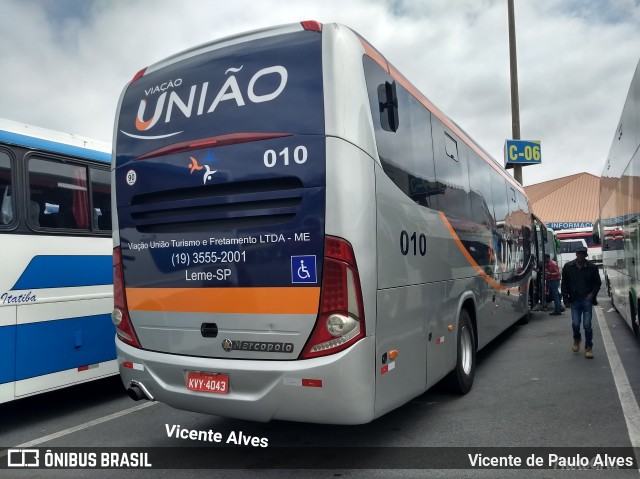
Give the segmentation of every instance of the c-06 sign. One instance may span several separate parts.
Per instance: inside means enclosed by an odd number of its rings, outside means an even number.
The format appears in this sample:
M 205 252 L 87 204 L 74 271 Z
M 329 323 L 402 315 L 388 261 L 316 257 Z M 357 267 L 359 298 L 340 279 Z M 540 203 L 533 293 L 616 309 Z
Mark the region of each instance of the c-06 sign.
M 541 164 L 541 145 L 539 140 L 506 140 L 505 145 L 505 164 Z

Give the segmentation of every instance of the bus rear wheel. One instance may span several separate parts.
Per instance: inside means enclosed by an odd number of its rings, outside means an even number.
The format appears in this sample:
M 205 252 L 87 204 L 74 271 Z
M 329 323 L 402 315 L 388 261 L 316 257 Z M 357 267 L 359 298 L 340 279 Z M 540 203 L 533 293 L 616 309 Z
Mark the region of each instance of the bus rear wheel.
M 456 366 L 449 379 L 451 387 L 454 391 L 463 394 L 468 393 L 472 388 L 475 373 L 476 361 L 476 353 L 474 332 L 469 314 L 466 309 L 462 309 L 460 315 L 458 323 L 457 340 L 457 359 Z

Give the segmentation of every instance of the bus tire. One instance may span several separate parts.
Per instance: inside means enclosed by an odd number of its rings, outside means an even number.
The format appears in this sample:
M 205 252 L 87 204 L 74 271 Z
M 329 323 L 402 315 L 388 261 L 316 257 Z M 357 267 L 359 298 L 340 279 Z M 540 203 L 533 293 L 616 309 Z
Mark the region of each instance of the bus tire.
M 472 387 L 475 373 L 476 361 L 476 352 L 474 332 L 470 317 L 468 311 L 463 308 L 460 312 L 457 335 L 457 359 L 455 369 L 450 375 L 449 381 L 452 389 L 456 392 L 462 394 L 468 393 Z

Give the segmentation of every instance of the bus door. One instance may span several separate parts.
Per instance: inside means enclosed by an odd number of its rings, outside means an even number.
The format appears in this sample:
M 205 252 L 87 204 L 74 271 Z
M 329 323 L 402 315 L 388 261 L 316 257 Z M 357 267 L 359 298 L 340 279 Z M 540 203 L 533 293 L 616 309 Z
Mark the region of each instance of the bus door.
M 537 217 L 533 215 L 534 227 L 534 247 L 536 262 L 534 274 L 532 297 L 532 306 L 534 310 L 544 309 L 546 305 L 546 285 L 545 262 L 545 254 L 549 254 L 548 251 L 550 246 L 547 242 L 547 229 L 545 224 Z

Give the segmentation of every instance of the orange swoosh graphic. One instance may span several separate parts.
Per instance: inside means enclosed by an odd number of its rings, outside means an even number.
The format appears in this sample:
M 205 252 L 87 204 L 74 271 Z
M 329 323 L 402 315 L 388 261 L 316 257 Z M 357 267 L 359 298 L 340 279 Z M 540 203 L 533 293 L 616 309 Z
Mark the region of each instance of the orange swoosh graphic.
M 445 226 L 451 235 L 459 249 L 469 263 L 476 271 L 480 277 L 492 287 L 498 290 L 507 290 L 511 288 L 505 286 L 496 281 L 481 268 L 473 258 L 464 245 L 449 222 L 444 213 L 440 211 L 439 214 Z
M 137 130 L 140 131 L 146 131 L 153 120 L 153 117 L 147 121 L 144 121 L 137 116 L 136 115 L 135 125 Z M 142 101 L 146 106 L 146 100 L 142 100 Z

